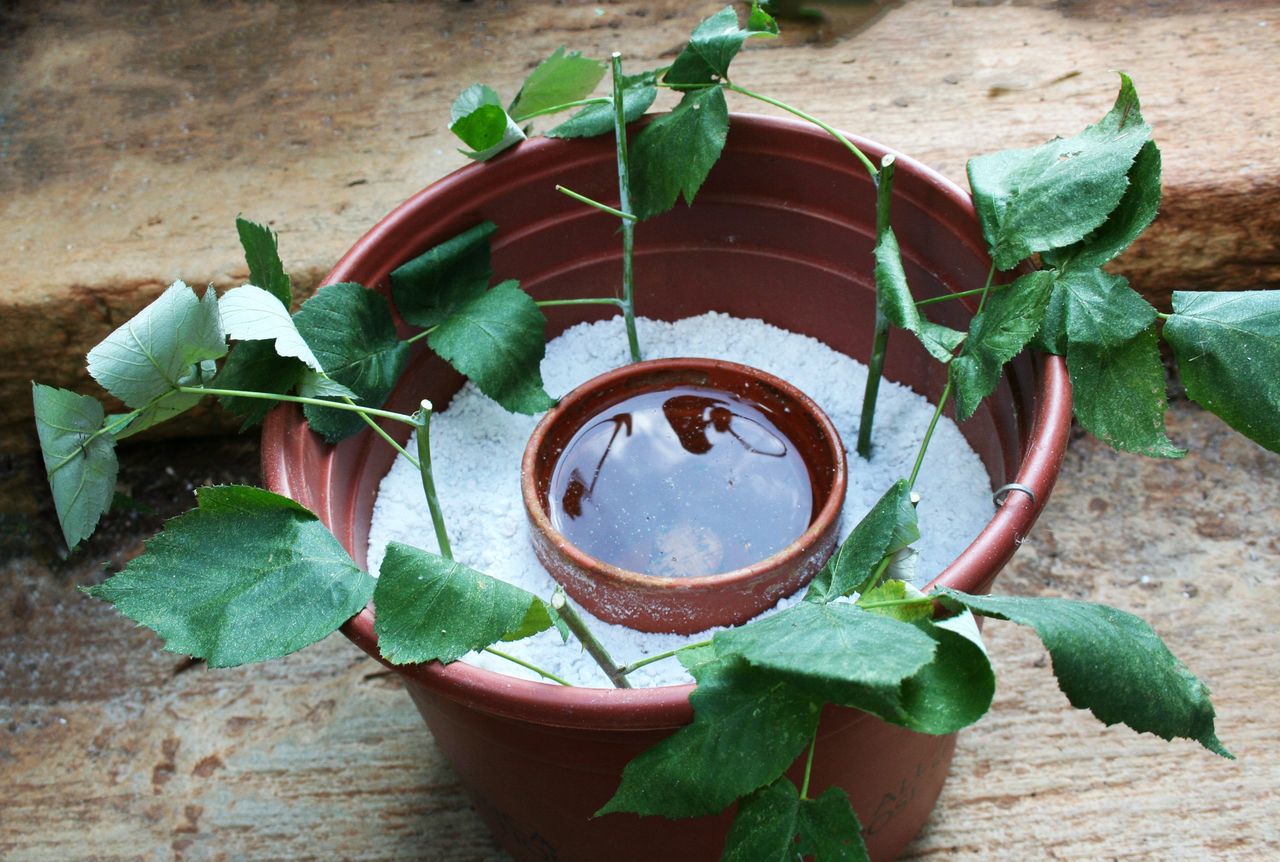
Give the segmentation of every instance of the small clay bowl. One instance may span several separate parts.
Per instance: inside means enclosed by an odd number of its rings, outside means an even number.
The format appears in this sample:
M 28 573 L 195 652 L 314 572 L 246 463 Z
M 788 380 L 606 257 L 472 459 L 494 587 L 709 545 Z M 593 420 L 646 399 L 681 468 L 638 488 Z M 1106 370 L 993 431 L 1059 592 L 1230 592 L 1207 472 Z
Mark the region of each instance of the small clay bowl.
M 540 561 L 567 594 L 598 618 L 642 631 L 689 634 L 713 627 L 742 624 L 810 582 L 834 550 L 847 479 L 845 449 L 833 424 L 810 398 L 783 380 L 748 366 L 710 359 L 682 358 L 646 361 L 625 366 L 589 380 L 563 398 L 536 426 L 523 455 L 521 480 L 524 503 L 531 527 L 531 542 Z M 560 456 L 584 424 L 620 402 L 641 394 L 688 386 L 719 391 L 740 398 L 761 410 L 791 443 L 805 464 L 812 488 L 813 508 L 809 526 L 784 548 L 752 564 L 721 573 L 674 577 L 632 571 L 606 563 L 582 551 L 554 527 L 550 513 L 551 480 Z

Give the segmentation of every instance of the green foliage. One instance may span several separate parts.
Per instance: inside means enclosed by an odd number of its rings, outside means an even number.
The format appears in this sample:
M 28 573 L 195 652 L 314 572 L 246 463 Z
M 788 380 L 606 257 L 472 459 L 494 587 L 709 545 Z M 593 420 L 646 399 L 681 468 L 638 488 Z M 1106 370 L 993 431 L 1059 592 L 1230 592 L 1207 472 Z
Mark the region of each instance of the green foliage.
M 450 130 L 469 147 L 472 151 L 460 151 L 469 158 L 483 162 L 526 138 L 525 134 L 513 118 L 504 110 L 497 94 L 490 87 L 476 83 L 459 95 L 452 105 Z
M 894 325 L 912 332 L 932 356 L 942 362 L 950 361 L 953 352 L 966 337 L 963 333 L 929 321 L 921 314 L 916 306 L 908 285 L 897 240 L 891 228 L 880 234 L 875 249 L 875 274 L 877 307 Z
M 1048 271 L 1037 271 L 1023 276 L 1007 287 L 990 294 L 984 309 L 972 319 L 967 337 L 960 353 L 952 363 L 952 373 L 955 386 L 956 418 L 962 422 L 973 414 L 981 401 L 997 387 L 1004 364 L 1020 353 L 1041 328 L 1048 300 L 1054 285 L 1054 274 Z
M 861 835 L 860 825 L 844 791 L 836 787 L 829 788 L 817 799 L 801 799 L 796 787 L 783 776 L 741 800 L 720 862 L 794 862 L 802 856 L 821 862 L 869 862 L 869 856 Z
M 324 370 L 296 327 L 287 307 L 268 291 L 252 285 L 246 285 L 229 291 L 217 302 L 223 329 L 230 338 L 242 341 L 274 341 L 274 352 L 281 357 L 296 358 L 315 371 Z
M 308 372 L 307 367 L 297 359 L 279 356 L 272 341 L 246 341 L 233 346 L 214 382 L 216 388 L 276 394 L 288 394 L 298 387 Z M 279 402 L 257 398 L 237 396 L 223 396 L 219 399 L 221 406 L 243 420 L 242 431 L 262 421 Z
M 1138 96 L 1129 77 L 1121 73 L 1121 88 L 1113 109 L 1099 122 L 1071 138 L 1053 140 L 1035 148 L 1004 151 L 972 159 L 967 167 L 976 208 L 998 269 L 1008 270 L 1033 253 L 1063 248 L 1083 239 L 1102 225 L 1120 202 L 1127 185 L 1127 176 L 1137 155 L 1150 138 L 1150 129 L 1141 117 Z
M 323 638 L 364 607 L 372 595 L 375 581 L 359 569 L 315 515 L 290 499 L 250 486 L 203 487 L 197 492 L 198 508 L 167 522 L 163 532 L 146 543 L 146 551 L 105 583 L 85 589 L 85 593 L 112 603 L 124 615 L 155 632 L 167 642 L 164 649 L 204 659 L 213 667 L 226 667 L 284 656 Z
M 1106 606 L 1057 598 L 972 596 L 950 589 L 940 589 L 934 595 L 953 607 L 966 607 L 975 613 L 1033 627 L 1048 650 L 1060 687 L 1075 708 L 1088 709 L 1106 725 L 1122 723 L 1140 732 L 1151 732 L 1167 740 L 1178 737 L 1196 740 L 1210 750 L 1227 758 L 1231 756 L 1218 740 L 1214 730 L 1214 712 L 1207 687 L 1178 660 L 1145 622 L 1127 613 Z
M 176 392 L 178 386 L 200 386 L 212 379 L 214 369 L 212 362 L 226 354 L 227 348 L 214 291 L 207 289 L 202 300 L 198 299 L 190 288 L 178 280 L 153 302 L 95 346 L 88 354 L 88 371 L 103 388 L 140 413 L 130 424 L 130 433 L 152 426 L 188 409 L 198 403 L 200 395 Z
M 93 532 L 102 514 L 110 508 L 114 496 L 118 467 L 113 436 L 104 432 L 104 409 L 96 399 L 64 390 L 33 383 L 33 396 L 35 419 L 44 462 L 61 528 L 68 547 L 73 549 Z
M 394 664 L 434 661 L 449 663 L 474 650 L 482 649 L 500 640 L 523 638 L 552 626 L 548 607 L 533 594 L 443 557 L 397 542 L 389 543 L 373 596 L 377 611 L 375 628 L 382 657 Z
M 1173 348 L 1189 396 L 1225 420 L 1233 428 L 1272 451 L 1280 453 L 1280 291 L 1265 291 L 1205 293 L 1178 291 L 1173 294 L 1173 315 L 1167 320 L 1162 334 Z
M 483 294 L 488 288 L 492 275 L 489 240 L 498 228 L 492 221 L 485 221 L 430 249 L 392 271 L 390 278 L 396 309 L 405 321 L 419 327 L 428 328 L 441 323 L 468 302 Z
M 545 319 L 534 301 L 512 281 L 507 281 L 469 301 L 435 329 L 428 337 L 430 347 L 478 385 L 481 391 L 511 412 L 531 414 L 549 409 L 555 402 L 544 390 L 539 365 L 545 352 Z
M 939 735 L 955 732 L 977 721 L 990 707 L 995 692 L 995 676 L 972 616 L 965 614 L 935 624 L 923 619 L 917 622 L 917 627 L 937 643 L 933 660 L 904 682 L 901 694 L 901 714 L 892 721 L 917 732 Z
M 610 103 L 586 106 L 567 120 L 547 131 L 545 136 L 555 138 L 570 138 L 589 137 L 614 133 L 614 106 Z M 658 72 L 653 69 L 633 75 L 624 75 L 622 79 L 622 96 L 624 119 L 628 124 L 642 117 L 656 99 L 657 92 L 656 79 Z
M 876 586 L 861 593 L 855 603 L 859 608 L 904 622 L 912 622 L 931 619 L 934 611 L 932 600 L 906 582 L 898 579 L 889 579 Z
M 911 493 L 905 480 L 898 480 L 862 519 L 850 535 L 810 583 L 804 600 L 812 602 L 824 602 L 865 589 L 882 559 L 909 545 L 920 537 L 915 508 L 911 501 Z
M 359 403 L 376 409 L 382 405 L 402 372 L 409 356 L 409 347 L 397 337 L 387 302 L 380 294 L 353 283 L 339 283 L 323 287 L 301 307 L 294 317 L 295 324 L 329 376 L 356 394 Z M 303 409 L 310 428 L 335 443 L 365 426 L 357 414 L 308 405 Z
M 597 814 L 617 812 L 684 817 L 718 813 L 737 798 L 777 779 L 792 763 L 815 732 L 819 714 L 819 702 L 773 674 L 754 668 L 739 656 L 728 656 L 690 668 L 698 684 L 689 699 L 694 708 L 694 720 L 626 765 L 618 791 Z
M 729 118 L 722 86 L 716 85 L 687 92 L 674 110 L 653 120 L 636 137 L 629 152 L 634 213 L 642 220 L 670 210 L 681 195 L 691 204 L 698 190 L 719 157 L 727 137 Z
M 772 36 L 778 33 L 777 23 L 758 4 L 754 4 L 748 23 L 748 29 L 740 29 L 735 7 L 730 5 L 704 20 L 693 32 L 687 44 L 664 76 L 664 83 L 679 86 L 695 86 L 711 84 L 718 80 L 727 79 L 729 65 L 750 36 Z
M 291 306 L 293 297 L 291 282 L 283 267 L 278 250 L 278 236 L 266 226 L 237 216 L 236 227 L 249 269 L 249 282 L 273 295 L 287 309 Z
M 605 74 L 605 65 L 599 61 L 584 57 L 576 51 L 566 53 L 565 46 L 560 46 L 556 51 L 540 63 L 526 79 L 508 110 L 509 115 L 520 120 L 556 106 L 581 99 L 589 95 Z

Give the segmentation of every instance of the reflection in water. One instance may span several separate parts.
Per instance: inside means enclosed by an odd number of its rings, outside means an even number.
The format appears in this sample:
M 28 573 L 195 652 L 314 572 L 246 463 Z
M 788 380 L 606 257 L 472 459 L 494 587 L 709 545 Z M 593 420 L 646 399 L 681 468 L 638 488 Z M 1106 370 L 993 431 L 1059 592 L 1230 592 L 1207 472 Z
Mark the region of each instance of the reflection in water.
M 698 387 L 685 386 L 633 396 L 584 424 L 562 453 L 550 482 L 553 525 L 579 548 L 598 559 L 626 569 L 663 576 L 692 576 L 728 571 L 754 563 L 782 549 L 806 529 L 812 517 L 812 493 L 809 475 L 800 455 L 759 406 L 728 393 Z

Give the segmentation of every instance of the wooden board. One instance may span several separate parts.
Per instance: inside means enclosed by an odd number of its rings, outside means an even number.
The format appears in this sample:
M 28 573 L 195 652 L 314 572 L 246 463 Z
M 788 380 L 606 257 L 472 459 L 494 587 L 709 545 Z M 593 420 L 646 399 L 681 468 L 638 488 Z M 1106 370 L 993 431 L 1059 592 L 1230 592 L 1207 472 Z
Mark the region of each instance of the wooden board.
M 142 3 L 19 3 L 0 12 L 0 210 L 6 228 L 6 277 L 0 284 L 0 446 L 31 448 L 29 380 L 96 391 L 83 369 L 83 353 L 175 279 L 227 288 L 246 277 L 232 222 L 238 212 L 278 229 L 286 265 L 302 288 L 311 290 L 342 252 L 395 204 L 464 161 L 446 127 L 451 99 L 469 84 L 483 80 L 509 96 L 532 65 L 562 43 L 599 57 L 621 49 L 630 69 L 669 62 L 699 18 L 717 8 L 719 2 L 552 2 L 399 4 L 345 3 L 166 4 L 160 12 Z M 1280 59 L 1280 7 L 1268 2 L 1168 0 L 1021 2 L 918 0 L 887 4 L 827 3 L 825 24 L 792 24 L 781 41 L 756 41 L 735 67 L 739 81 L 919 158 L 961 182 L 967 156 L 1077 131 L 1109 107 L 1121 68 L 1134 76 L 1164 152 L 1166 199 L 1163 217 L 1122 265 L 1138 287 L 1160 302 L 1172 289 L 1280 286 L 1280 154 L 1273 74 Z M 175 428 L 180 434 L 228 428 L 226 421 L 201 414 Z M 734 110 L 772 111 L 758 103 L 735 99 Z

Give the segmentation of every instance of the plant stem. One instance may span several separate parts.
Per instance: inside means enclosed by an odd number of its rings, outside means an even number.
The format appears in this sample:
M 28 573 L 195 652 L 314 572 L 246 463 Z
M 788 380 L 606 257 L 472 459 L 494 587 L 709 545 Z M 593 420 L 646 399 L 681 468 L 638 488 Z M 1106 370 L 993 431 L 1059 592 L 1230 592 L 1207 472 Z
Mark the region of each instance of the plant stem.
M 564 306 L 569 306 L 602 304 L 612 305 L 618 307 L 622 307 L 622 301 L 614 297 L 598 298 L 570 299 L 536 301 L 536 305 L 540 308 Z
M 105 423 L 100 427 L 92 432 L 79 443 L 74 450 L 52 467 L 47 469 L 46 475 L 51 478 L 57 472 L 79 456 L 91 442 L 104 434 L 113 436 L 116 431 L 126 426 L 146 409 L 170 393 L 166 392 L 154 398 L 145 406 L 122 415 L 114 422 L 110 424 Z
M 878 391 L 882 376 L 889 335 L 890 323 L 882 308 L 881 297 L 881 287 L 877 282 L 874 333 L 868 366 L 866 386 L 864 392 L 858 440 L 856 450 L 861 457 L 869 460 L 871 453 L 871 442 Z M 877 247 L 890 228 L 891 200 L 895 160 L 893 154 L 887 154 L 882 158 L 881 167 L 876 179 L 876 241 Z
M 438 327 L 438 325 L 429 327 L 418 333 L 404 340 L 404 343 L 408 344 L 412 344 L 430 336 Z
M 1173 315 L 1157 311 L 1156 316 L 1160 319 L 1166 321 L 1170 319 Z
M 994 261 L 989 269 L 983 288 L 981 290 L 981 296 L 975 316 L 981 313 L 984 308 L 990 292 L 993 288 L 992 284 L 995 272 L 995 265 Z
M 858 604 L 858 607 L 868 610 L 875 608 L 904 606 L 906 605 L 919 604 L 922 600 L 919 596 L 909 598 L 894 600 L 888 600 L 863 604 Z
M 359 415 L 364 422 L 369 426 L 372 431 L 380 437 L 397 452 L 408 460 L 415 468 L 421 470 L 421 466 L 418 460 L 396 441 L 369 416 L 361 412 Z M 349 404 L 355 404 L 348 398 L 343 399 Z
M 612 89 L 620 207 L 622 222 L 622 235 L 623 255 L 622 259 L 623 303 L 622 309 L 632 362 L 639 362 L 642 358 L 638 340 L 634 310 L 633 277 L 634 215 L 631 208 L 629 164 L 623 96 L 624 85 L 620 52 L 613 52 L 611 57 Z
M 989 290 L 994 291 L 1001 290 L 1011 286 L 1011 284 L 991 285 L 989 287 L 977 288 L 916 301 L 914 304 L 918 307 L 925 306 L 947 301 L 981 294 L 985 291 Z
M 556 190 L 569 197 L 608 214 L 618 217 L 626 221 L 634 221 L 636 217 L 619 209 L 614 208 L 560 185 L 556 185 Z
M 518 665 L 538 674 L 543 677 L 566 687 L 572 687 L 572 684 L 561 678 L 537 666 L 527 662 L 517 657 L 495 649 L 491 647 L 485 647 L 483 651 Z
M 729 90 L 774 106 L 790 113 L 816 126 L 834 137 L 854 155 L 862 164 L 874 181 L 878 174 L 876 167 L 868 157 L 839 131 L 817 118 L 788 104 L 725 81 L 724 87 Z
M 568 602 L 562 588 L 557 588 L 551 599 L 551 606 L 560 616 L 614 685 L 618 688 L 631 688 L 621 669 L 613 660 L 606 649 L 592 633 L 584 620 Z
M 628 664 L 621 667 L 619 672 L 624 676 L 647 665 L 676 656 L 682 650 L 706 646 L 711 644 L 711 640 L 707 640 L 700 642 L 687 645 L 650 656 L 644 658 Z
M 808 794 L 817 739 L 817 730 L 815 729 L 813 737 L 810 744 L 804 772 L 802 786 L 800 790 L 800 798 L 803 800 L 809 800 Z
M 421 409 L 414 414 L 413 418 L 417 427 L 416 438 L 418 457 L 420 463 L 419 470 L 441 555 L 446 558 L 452 560 L 453 556 L 435 489 L 432 475 L 429 442 L 429 427 L 432 410 L 431 402 L 424 399 L 421 403 Z
M 933 415 L 925 435 L 921 443 L 908 483 L 908 488 L 914 488 L 927 449 L 947 401 L 951 394 L 953 382 L 952 375 L 948 366 L 947 382 L 938 401 Z
M 577 100 L 549 107 L 512 118 L 516 123 L 521 123 L 539 116 L 556 113 L 573 108 L 601 104 L 607 104 L 610 100 L 606 97 L 596 97 Z
M 173 391 L 189 394 L 240 397 L 289 402 L 359 413 L 392 420 L 416 426 L 416 422 L 411 416 L 379 409 L 316 398 L 259 392 L 188 386 L 176 386 Z

